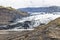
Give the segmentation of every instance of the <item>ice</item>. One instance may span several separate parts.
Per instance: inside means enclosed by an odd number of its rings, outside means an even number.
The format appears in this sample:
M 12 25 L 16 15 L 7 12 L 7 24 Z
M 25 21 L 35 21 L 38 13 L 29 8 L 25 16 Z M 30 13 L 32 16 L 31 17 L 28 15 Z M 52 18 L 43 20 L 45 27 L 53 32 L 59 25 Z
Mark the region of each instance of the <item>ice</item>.
M 19 27 L 16 27 L 13 29 L 10 30 L 29 30 L 29 29 L 33 30 L 35 26 L 36 27 L 37 27 L 42 24 L 46 24 L 55 19 L 59 17 L 60 17 L 60 15 L 54 14 L 56 15 L 52 14 L 47 13 L 49 14 L 39 14 L 37 13 L 36 15 L 34 14 L 30 16 L 26 17 L 24 17 L 21 19 L 16 20 L 15 24 L 14 22 L 13 25 L 19 23 L 23 23 L 23 25 L 25 21 L 30 21 L 32 22 L 28 24 L 29 26 L 29 28 L 27 29 L 18 29 Z M 23 28 L 21 25 L 20 27 Z

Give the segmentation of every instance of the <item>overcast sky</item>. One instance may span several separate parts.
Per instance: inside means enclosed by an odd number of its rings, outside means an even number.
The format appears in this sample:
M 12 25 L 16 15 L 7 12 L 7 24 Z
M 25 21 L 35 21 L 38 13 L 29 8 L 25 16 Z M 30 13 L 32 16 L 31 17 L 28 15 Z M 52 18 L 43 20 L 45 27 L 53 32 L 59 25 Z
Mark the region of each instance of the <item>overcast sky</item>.
M 29 7 L 35 7 L 46 6 L 50 6 L 55 5 L 53 6 L 57 5 L 55 6 L 60 6 L 60 0 L 0 0 L 0 5 L 3 6 L 10 6 L 14 8 L 18 8 Z

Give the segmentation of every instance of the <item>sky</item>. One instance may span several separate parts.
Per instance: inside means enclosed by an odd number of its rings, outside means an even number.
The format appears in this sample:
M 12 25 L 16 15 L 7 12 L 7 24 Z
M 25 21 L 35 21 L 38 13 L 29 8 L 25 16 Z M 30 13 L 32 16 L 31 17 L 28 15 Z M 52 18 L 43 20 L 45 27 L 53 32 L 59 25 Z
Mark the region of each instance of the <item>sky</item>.
M 18 8 L 31 7 L 41 7 L 44 6 L 42 7 L 47 6 L 53 6 L 51 5 L 56 6 L 54 5 L 59 6 L 60 6 L 60 0 L 0 0 L 0 6 L 4 6 L 16 8 L 17 9 Z

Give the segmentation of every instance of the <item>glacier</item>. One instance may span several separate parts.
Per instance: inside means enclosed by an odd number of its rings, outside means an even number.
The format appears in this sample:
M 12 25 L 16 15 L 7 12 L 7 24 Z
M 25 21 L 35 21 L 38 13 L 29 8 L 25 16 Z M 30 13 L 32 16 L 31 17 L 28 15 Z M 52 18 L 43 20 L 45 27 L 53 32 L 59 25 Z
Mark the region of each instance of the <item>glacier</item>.
M 42 14 L 36 13 L 31 13 L 29 16 L 25 17 L 24 17 L 20 19 L 19 18 L 15 20 L 16 21 L 12 23 L 3 27 L 0 27 L 0 31 L 1 29 L 5 29 L 11 31 L 21 31 L 25 30 L 23 31 L 28 30 L 32 30 L 36 27 L 38 27 L 38 26 L 47 24 L 51 21 L 59 17 L 60 17 L 60 14 L 58 13 L 54 14 L 50 13 L 52 14 L 49 13 L 45 14 L 46 13 Z
M 30 27 L 24 30 L 26 30 L 30 29 L 33 30 L 34 28 L 39 26 L 40 25 L 44 25 L 57 18 L 60 17 L 60 15 L 58 14 L 53 15 L 55 14 L 48 14 L 50 13 L 46 14 L 40 14 L 37 13 L 33 14 L 29 15 L 31 16 L 20 18 L 22 19 L 18 19 L 15 21 L 16 22 L 9 25 L 14 25 L 20 23 L 22 23 L 24 26 L 24 22 L 29 21 L 31 22 L 26 24 L 30 25 L 28 26 Z M 8 30 L 23 30 L 24 29 L 22 25 L 18 27 L 16 26 L 15 28 L 11 29 Z

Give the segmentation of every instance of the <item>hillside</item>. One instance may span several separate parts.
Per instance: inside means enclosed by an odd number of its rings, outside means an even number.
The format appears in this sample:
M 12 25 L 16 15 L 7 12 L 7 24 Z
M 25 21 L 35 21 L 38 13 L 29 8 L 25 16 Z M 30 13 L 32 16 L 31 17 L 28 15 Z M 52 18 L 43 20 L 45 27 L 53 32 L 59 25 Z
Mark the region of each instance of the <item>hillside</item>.
M 16 9 L 10 7 L 6 7 L 0 6 L 0 25 L 5 25 L 10 23 L 11 22 L 12 22 L 18 18 L 21 18 L 28 15 L 26 12 L 16 10 Z

